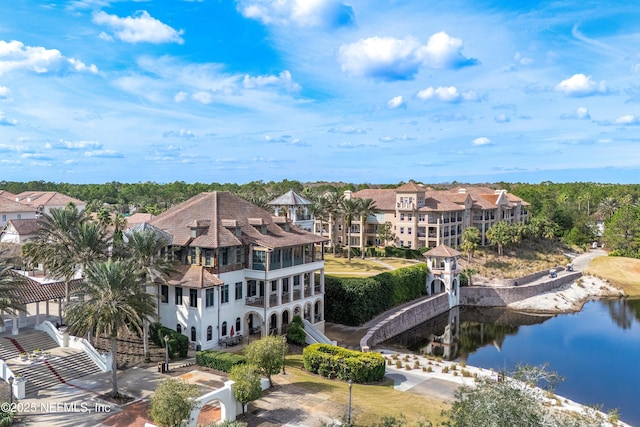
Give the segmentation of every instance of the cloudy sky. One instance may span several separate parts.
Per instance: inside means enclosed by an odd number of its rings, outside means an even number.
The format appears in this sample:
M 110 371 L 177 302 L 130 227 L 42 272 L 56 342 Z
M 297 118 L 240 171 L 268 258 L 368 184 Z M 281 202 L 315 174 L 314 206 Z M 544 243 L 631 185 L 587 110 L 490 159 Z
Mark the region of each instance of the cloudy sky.
M 200 1 L 16 0 L 0 3 L 0 180 L 42 180 L 79 183 L 170 181 L 243 183 L 254 180 L 339 180 L 361 183 L 391 183 L 413 179 L 425 182 L 497 182 L 586 181 L 640 183 L 640 9 L 636 1 L 368 0 L 204 0 Z

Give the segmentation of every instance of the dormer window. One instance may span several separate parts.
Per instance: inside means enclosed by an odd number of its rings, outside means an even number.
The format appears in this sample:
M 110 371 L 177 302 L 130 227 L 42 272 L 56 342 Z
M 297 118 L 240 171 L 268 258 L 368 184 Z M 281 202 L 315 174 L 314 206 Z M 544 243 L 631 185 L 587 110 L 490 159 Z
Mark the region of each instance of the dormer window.
M 196 238 L 197 236 L 197 232 L 196 228 L 191 228 L 190 231 L 190 237 L 192 238 Z
M 240 226 L 236 226 L 235 229 L 235 235 L 237 238 L 241 238 L 242 237 L 242 233 L 241 228 Z
M 261 224 L 261 234 L 266 235 L 267 233 L 267 226 L 263 224 L 262 226 Z

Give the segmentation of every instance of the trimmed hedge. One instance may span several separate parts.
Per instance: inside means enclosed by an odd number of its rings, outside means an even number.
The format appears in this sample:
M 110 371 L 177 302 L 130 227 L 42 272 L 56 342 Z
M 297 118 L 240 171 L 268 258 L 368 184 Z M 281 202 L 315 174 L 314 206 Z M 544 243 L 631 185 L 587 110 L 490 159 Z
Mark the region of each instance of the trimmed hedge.
M 318 374 L 331 379 L 336 378 L 342 380 L 351 380 L 356 383 L 368 383 L 381 381 L 385 373 L 385 360 L 380 354 L 371 352 L 365 353 L 327 344 L 313 344 L 306 347 L 303 351 L 303 361 L 305 369 L 310 372 Z
M 426 293 L 426 277 L 429 271 L 425 263 L 419 265 L 398 269 L 367 278 L 343 278 L 332 276 L 325 276 L 325 318 L 329 322 L 353 326 L 361 325 L 374 317 L 378 314 L 394 306 L 417 298 Z
M 169 350 L 169 357 L 172 359 L 178 356 L 181 357 L 186 357 L 189 349 L 189 341 L 188 337 L 169 328 L 162 326 L 160 323 L 156 322 L 150 324 L 149 330 L 151 339 L 154 344 L 161 347 L 165 347 L 164 336 L 168 336 L 169 338 L 168 344 Z
M 202 366 L 210 368 L 229 373 L 234 365 L 246 364 L 246 357 L 238 354 L 214 350 L 196 351 L 196 363 L 198 366 Z
M 385 249 L 385 256 L 388 257 L 404 258 L 409 259 L 423 259 L 423 254 L 426 250 L 418 250 L 407 248 L 391 246 L 385 246 L 384 251 Z M 423 249 L 429 250 L 429 247 Z

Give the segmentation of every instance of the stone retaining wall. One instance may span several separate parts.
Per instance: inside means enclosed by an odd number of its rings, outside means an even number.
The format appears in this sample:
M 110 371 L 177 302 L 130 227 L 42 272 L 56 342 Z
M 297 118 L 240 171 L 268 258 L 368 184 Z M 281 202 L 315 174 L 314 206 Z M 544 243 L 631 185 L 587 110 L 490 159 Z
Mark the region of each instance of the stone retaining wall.
M 449 310 L 449 305 L 448 294 L 444 293 L 434 296 L 425 297 L 406 307 L 393 313 L 370 329 L 365 336 L 361 339 L 360 345 L 364 352 L 376 345 L 432 318 Z
M 425 297 L 408 306 L 393 313 L 370 329 L 360 341 L 361 351 L 367 351 L 378 344 L 449 310 L 449 302 L 447 292 L 433 296 Z M 582 276 L 582 272 L 574 272 L 555 279 L 536 284 L 526 284 L 515 286 L 488 287 L 484 286 L 460 287 L 460 305 L 487 307 L 503 306 L 556 289 L 564 285 L 575 281 Z M 536 273 L 537 279 L 549 273 L 546 272 Z M 516 279 L 518 283 L 522 283 L 522 278 Z M 529 275 L 527 281 L 533 280 Z
M 582 276 L 582 272 L 574 272 L 555 279 L 536 284 L 502 287 L 486 287 L 482 286 L 460 287 L 460 305 L 479 306 L 483 307 L 496 306 L 503 306 L 550 291 L 554 290 L 564 285 L 575 281 Z

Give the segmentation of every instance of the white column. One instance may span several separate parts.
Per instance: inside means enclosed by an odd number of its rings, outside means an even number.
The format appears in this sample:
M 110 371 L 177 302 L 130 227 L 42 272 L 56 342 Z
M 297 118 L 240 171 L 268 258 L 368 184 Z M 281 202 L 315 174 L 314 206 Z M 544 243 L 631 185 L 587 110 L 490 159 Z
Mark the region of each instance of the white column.
M 311 296 L 314 296 L 315 294 L 315 272 L 311 272 L 310 275 L 310 282 L 311 292 Z
M 18 321 L 18 317 L 14 315 L 12 315 L 12 335 L 18 335 L 19 331 Z
M 280 279 L 277 279 L 277 306 L 282 305 L 282 278 L 278 278 Z
M 39 325 L 41 323 L 40 318 L 40 311 L 39 306 L 40 302 L 39 301 L 35 303 L 36 307 L 36 325 Z

